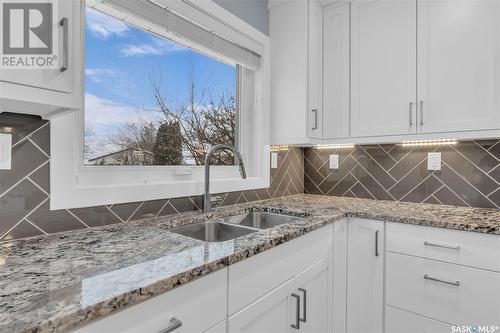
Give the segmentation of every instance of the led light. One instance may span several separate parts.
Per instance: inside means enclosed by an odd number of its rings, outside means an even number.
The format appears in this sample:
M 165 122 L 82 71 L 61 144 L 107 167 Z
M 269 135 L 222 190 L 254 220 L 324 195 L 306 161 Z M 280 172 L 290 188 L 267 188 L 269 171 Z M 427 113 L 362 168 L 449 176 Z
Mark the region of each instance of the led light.
M 454 139 L 437 139 L 435 140 L 424 140 L 406 141 L 402 141 L 399 145 L 404 147 L 413 146 L 425 146 L 446 145 L 454 145 L 458 144 L 458 140 Z
M 322 145 L 318 145 L 314 146 L 314 148 L 319 149 L 340 149 L 349 148 L 353 148 L 356 146 L 353 144 L 320 144 Z
M 270 147 L 270 151 L 272 152 L 276 152 L 289 150 L 290 146 L 288 145 L 273 145 Z

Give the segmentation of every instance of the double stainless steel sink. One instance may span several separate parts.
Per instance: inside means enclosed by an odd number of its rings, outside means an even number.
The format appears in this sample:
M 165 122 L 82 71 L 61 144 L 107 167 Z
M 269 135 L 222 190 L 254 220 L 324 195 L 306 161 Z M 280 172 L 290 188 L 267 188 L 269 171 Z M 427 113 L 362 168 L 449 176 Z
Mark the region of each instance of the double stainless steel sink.
M 299 218 L 293 216 L 264 212 L 250 212 L 244 214 L 226 217 L 222 219 L 198 223 L 172 229 L 172 232 L 207 242 L 221 242 L 229 240 L 265 229 L 271 228 L 275 226 L 291 222 Z

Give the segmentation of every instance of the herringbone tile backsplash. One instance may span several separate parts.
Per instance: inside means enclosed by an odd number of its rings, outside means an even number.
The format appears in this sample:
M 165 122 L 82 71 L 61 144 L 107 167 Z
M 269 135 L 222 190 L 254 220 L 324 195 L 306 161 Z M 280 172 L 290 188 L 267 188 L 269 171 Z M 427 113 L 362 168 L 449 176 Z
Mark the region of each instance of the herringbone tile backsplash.
M 49 185 L 50 139 L 50 124 L 36 117 L 24 115 L 0 113 L 0 132 L 12 133 L 12 170 L 0 170 L 0 242 L 11 240 L 118 223 L 125 223 L 134 220 L 200 210 L 201 206 L 200 197 L 167 198 L 160 200 L 144 201 L 96 207 L 51 211 L 49 209 L 50 190 Z M 303 179 L 304 173 L 302 149 L 292 147 L 278 152 L 278 168 L 271 170 L 271 183 L 269 189 L 262 189 L 224 193 L 221 205 L 224 206 L 302 193 L 304 188 Z
M 364 145 L 345 149 L 328 149 L 306 148 L 304 152 L 305 179 L 305 193 L 399 201 L 418 202 L 488 208 L 500 208 L 500 140 L 490 141 L 468 141 L 453 145 L 418 147 L 406 147 L 399 145 Z M 427 152 L 442 152 L 442 171 L 427 171 Z M 329 169 L 329 154 L 338 154 L 340 166 L 337 170 Z

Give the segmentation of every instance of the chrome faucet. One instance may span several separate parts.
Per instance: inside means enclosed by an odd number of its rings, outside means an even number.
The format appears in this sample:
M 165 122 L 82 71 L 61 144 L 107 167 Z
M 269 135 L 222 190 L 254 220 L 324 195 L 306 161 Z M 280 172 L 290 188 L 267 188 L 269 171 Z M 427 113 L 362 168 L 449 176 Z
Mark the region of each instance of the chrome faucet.
M 215 151 L 223 149 L 229 150 L 233 152 L 235 159 L 235 165 L 239 165 L 239 169 L 242 179 L 246 179 L 247 177 L 245 168 L 244 163 L 242 157 L 240 153 L 234 146 L 226 144 L 219 144 L 212 147 L 208 152 L 205 158 L 205 192 L 203 196 L 203 213 L 209 213 L 211 209 L 210 192 L 210 160 Z

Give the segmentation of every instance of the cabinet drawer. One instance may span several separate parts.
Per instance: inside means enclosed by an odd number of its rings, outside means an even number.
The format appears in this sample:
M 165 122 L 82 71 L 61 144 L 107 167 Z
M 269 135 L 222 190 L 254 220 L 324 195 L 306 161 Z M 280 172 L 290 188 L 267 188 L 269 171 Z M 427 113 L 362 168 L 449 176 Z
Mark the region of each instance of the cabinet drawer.
M 176 318 L 182 322 L 182 326 L 176 329 L 174 333 L 189 332 L 203 332 L 226 319 L 227 269 L 222 269 L 178 288 L 126 309 L 75 331 L 77 333 L 157 333 L 169 326 L 171 318 Z
M 399 309 L 390 306 L 386 306 L 386 324 L 385 333 L 420 333 L 424 332 L 441 333 L 448 333 L 452 332 L 452 325 L 435 320 L 422 316 Z
M 481 234 L 472 232 L 449 230 L 431 227 L 418 226 L 395 223 L 387 223 L 387 242 L 386 247 L 388 251 L 407 254 L 464 265 L 492 270 L 500 272 L 500 236 L 496 235 Z
M 386 303 L 390 305 L 439 320 L 460 325 L 500 325 L 500 273 L 410 256 L 387 252 L 386 257 Z
M 231 315 L 287 281 L 316 262 L 332 253 L 333 239 L 333 224 L 326 226 L 269 250 L 249 258 L 236 264 L 229 266 L 228 307 L 228 313 Z

